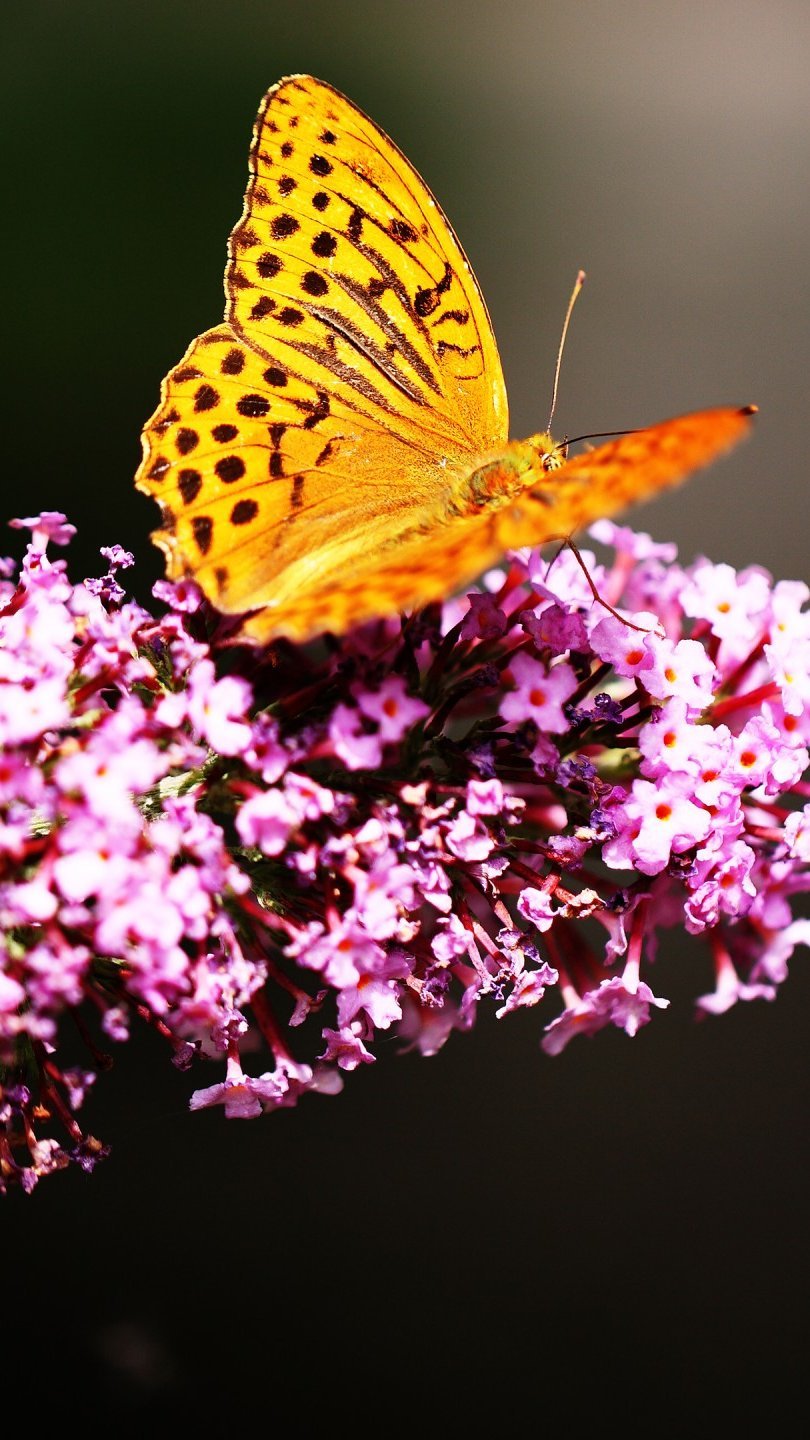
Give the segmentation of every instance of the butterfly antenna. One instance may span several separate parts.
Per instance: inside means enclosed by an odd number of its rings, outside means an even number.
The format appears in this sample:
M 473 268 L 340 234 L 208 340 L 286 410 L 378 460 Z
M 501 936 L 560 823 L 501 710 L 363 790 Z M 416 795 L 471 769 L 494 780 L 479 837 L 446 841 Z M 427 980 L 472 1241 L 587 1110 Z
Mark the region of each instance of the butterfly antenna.
M 585 441 L 599 439 L 620 437 L 629 434 L 638 433 L 638 428 L 633 429 L 626 429 L 607 432 L 594 432 L 567 439 L 567 445 L 573 445 Z
M 577 299 L 583 287 L 586 277 L 585 271 L 579 270 L 568 305 L 563 325 L 560 343 L 557 357 L 549 418 L 547 430 L 550 433 L 556 403 L 562 356 L 571 315 Z

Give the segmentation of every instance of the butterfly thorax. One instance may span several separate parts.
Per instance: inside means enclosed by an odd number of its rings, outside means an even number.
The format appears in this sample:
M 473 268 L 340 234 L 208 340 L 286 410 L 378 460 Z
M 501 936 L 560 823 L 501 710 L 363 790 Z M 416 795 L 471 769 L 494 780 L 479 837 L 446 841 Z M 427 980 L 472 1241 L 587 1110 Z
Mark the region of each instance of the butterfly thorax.
M 565 447 L 554 441 L 548 433 L 541 433 L 522 441 L 510 442 L 505 450 L 490 458 L 467 477 L 464 487 L 462 502 L 463 513 L 474 514 L 484 508 L 497 509 L 515 499 L 530 487 L 537 495 L 539 503 L 543 503 L 542 479 L 549 473 L 560 468 L 565 462 Z

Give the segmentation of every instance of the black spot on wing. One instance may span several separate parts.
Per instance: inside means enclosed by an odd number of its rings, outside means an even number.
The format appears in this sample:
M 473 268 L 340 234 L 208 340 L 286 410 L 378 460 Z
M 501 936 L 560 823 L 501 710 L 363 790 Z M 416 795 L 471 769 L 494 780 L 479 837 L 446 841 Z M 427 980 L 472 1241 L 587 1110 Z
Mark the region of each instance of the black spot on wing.
M 450 287 L 453 277 L 452 267 L 446 261 L 444 277 L 434 286 L 417 289 L 413 304 L 413 309 L 418 316 L 424 319 L 435 311 L 439 304 L 441 297 Z
M 336 237 L 327 231 L 323 231 L 314 237 L 311 247 L 312 253 L 320 258 L 330 258 L 335 254 L 337 247 L 337 242 Z
M 221 374 L 235 375 L 240 374 L 245 364 L 245 356 L 242 350 L 234 348 L 228 352 L 221 362 L 220 367 Z
M 300 222 L 292 215 L 285 212 L 274 216 L 270 223 L 270 229 L 271 233 L 275 239 L 283 239 L 288 238 L 300 229 Z
M 258 503 L 254 499 L 248 498 L 237 501 L 230 513 L 230 521 L 233 526 L 240 526 L 252 522 L 258 513 L 259 509 Z
M 264 396 L 252 393 L 241 397 L 236 406 L 238 413 L 247 418 L 261 418 L 267 414 L 270 408 L 270 401 Z
M 199 443 L 199 436 L 197 432 L 190 428 L 184 427 L 178 431 L 175 440 L 176 447 L 180 455 L 185 456 L 192 452 Z
M 209 384 L 204 384 L 198 388 L 194 400 L 194 410 L 198 413 L 212 409 L 218 404 L 220 398 L 218 392 Z
M 213 520 L 207 516 L 194 516 L 191 523 L 193 536 L 201 555 L 205 556 L 210 548 L 213 536 Z
M 266 252 L 261 255 L 256 263 L 257 273 L 263 279 L 272 279 L 282 270 L 283 266 L 281 259 L 276 255 L 271 252 Z
M 202 487 L 202 477 L 198 471 L 191 469 L 182 469 L 178 476 L 178 488 L 185 506 L 191 504 L 199 493 Z
M 217 461 L 214 468 L 219 479 L 224 483 L 229 484 L 234 483 L 244 476 L 246 468 L 244 461 L 238 455 L 228 455 Z

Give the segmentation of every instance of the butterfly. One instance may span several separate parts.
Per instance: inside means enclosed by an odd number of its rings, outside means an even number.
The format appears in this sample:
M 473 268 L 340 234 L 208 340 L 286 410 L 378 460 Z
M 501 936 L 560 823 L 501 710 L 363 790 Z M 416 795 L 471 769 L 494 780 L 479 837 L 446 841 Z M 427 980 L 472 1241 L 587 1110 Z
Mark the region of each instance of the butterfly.
M 546 432 L 510 443 L 505 383 L 491 322 L 475 276 L 449 223 L 424 182 L 390 138 L 345 96 L 314 77 L 296 74 L 269 89 L 255 122 L 244 211 L 228 242 L 225 322 L 197 337 L 162 385 L 160 405 L 143 431 L 143 457 L 135 483 L 160 503 L 163 527 L 152 536 L 165 553 L 169 578 L 193 577 L 214 607 L 235 619 L 235 638 L 258 645 L 282 636 L 299 641 L 440 600 L 474 580 L 511 550 L 559 538 L 681 480 L 743 436 L 754 407 L 709 409 L 636 431 L 572 456 Z

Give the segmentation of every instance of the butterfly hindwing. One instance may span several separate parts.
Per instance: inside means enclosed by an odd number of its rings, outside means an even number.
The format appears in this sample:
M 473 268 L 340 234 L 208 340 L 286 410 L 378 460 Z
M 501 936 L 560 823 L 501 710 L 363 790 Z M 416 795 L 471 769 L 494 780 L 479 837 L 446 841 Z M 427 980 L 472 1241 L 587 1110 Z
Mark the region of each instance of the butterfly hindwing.
M 197 338 L 177 368 L 164 381 L 161 404 L 144 431 L 145 454 L 137 483 L 162 505 L 163 528 L 155 537 L 166 553 L 169 578 L 194 577 L 217 608 L 230 615 L 274 605 L 289 616 L 287 634 L 305 633 L 293 619 L 298 604 L 310 593 L 335 592 L 358 559 L 380 554 L 405 531 L 440 521 L 454 471 L 431 455 L 414 450 L 372 416 L 366 416 L 245 346 L 229 325 L 223 325 Z M 323 612 L 321 629 L 338 624 L 328 607 Z M 392 470 L 403 483 L 392 487 Z

